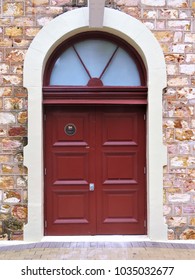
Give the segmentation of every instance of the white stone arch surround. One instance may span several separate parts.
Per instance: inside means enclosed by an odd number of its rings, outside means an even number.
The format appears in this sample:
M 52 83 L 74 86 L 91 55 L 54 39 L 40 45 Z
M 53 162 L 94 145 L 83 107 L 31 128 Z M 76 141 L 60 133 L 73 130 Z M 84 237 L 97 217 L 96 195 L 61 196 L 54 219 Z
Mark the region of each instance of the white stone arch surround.
M 24 150 L 24 163 L 28 168 L 29 177 L 28 186 L 28 223 L 25 227 L 24 232 L 24 241 L 40 241 L 44 236 L 44 194 L 43 142 L 42 105 L 42 84 L 44 69 L 47 60 L 55 48 L 62 42 L 71 36 L 81 32 L 95 30 L 106 31 L 124 39 L 135 48 L 142 58 L 147 70 L 148 82 L 148 99 L 147 122 L 147 234 L 151 240 L 163 240 L 167 239 L 167 229 L 163 217 L 163 165 L 166 164 L 166 150 L 162 143 L 162 92 L 166 85 L 166 67 L 162 50 L 159 44 L 151 32 L 141 22 L 126 14 L 109 8 L 105 8 L 104 13 L 103 28 L 89 28 L 89 8 L 81 8 L 63 14 L 57 17 L 40 30 L 32 42 L 26 54 L 24 65 L 24 86 L 28 91 L 28 101 L 29 105 L 28 114 L 28 144 Z

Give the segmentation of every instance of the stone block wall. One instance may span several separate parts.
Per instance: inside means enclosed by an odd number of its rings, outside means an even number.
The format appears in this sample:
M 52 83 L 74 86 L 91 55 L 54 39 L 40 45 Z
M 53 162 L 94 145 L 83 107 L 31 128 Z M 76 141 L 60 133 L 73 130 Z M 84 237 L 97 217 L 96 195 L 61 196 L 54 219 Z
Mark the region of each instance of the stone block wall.
M 168 81 L 167 87 L 162 95 L 163 109 L 163 140 L 168 149 L 167 164 L 164 169 L 164 215 L 168 228 L 168 239 L 195 239 L 195 0 L 107 0 L 104 4 L 108 7 L 119 10 L 138 19 L 149 28 L 161 45 L 166 60 Z M 0 239 L 23 239 L 22 224 L 27 223 L 28 190 L 27 181 L 27 170 L 23 163 L 23 148 L 27 143 L 27 133 L 28 111 L 27 106 L 28 94 L 23 85 L 23 64 L 26 52 L 31 42 L 41 28 L 58 15 L 76 8 L 87 6 L 87 0 L 1 0 L 0 5 L 0 136 Z M 14 225 L 15 230 L 11 231 L 7 230 L 8 223 Z

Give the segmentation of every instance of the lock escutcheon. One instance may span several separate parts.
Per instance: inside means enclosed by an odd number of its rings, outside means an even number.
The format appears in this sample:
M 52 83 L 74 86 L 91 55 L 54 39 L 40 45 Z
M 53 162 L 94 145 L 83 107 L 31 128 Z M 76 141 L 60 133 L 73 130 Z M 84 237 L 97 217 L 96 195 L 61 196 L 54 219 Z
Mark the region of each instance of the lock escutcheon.
M 94 191 L 95 187 L 94 183 L 90 183 L 89 185 L 89 189 L 90 191 Z

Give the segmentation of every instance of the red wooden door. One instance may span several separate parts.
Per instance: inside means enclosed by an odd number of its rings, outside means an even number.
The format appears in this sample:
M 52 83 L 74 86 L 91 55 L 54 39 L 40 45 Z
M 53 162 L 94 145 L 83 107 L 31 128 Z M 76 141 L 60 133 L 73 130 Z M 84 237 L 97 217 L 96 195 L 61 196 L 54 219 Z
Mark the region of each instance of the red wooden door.
M 45 181 L 45 218 L 46 222 L 45 235 L 68 235 L 121 234 L 145 234 L 145 228 L 146 196 L 145 171 L 145 123 L 144 118 L 145 108 L 141 106 L 125 106 L 63 107 L 55 106 L 46 108 L 45 135 L 45 166 L 46 170 Z

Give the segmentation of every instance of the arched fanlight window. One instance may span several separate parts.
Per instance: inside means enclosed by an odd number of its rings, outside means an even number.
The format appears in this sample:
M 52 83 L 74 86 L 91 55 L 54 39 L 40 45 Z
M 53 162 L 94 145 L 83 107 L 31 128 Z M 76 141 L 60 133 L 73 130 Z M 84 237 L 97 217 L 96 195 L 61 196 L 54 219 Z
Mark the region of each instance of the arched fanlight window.
M 109 36 L 103 36 L 96 32 L 89 35 L 85 33 L 84 35 L 64 43 L 59 49 L 59 51 L 54 53 L 53 58 L 47 63 L 49 64 L 47 74 L 46 82 L 45 86 L 67 86 L 65 87 L 74 86 L 92 86 L 135 87 L 145 86 L 145 80 L 143 68 L 143 65 L 140 66 L 140 60 L 137 54 L 133 49 L 117 40 L 112 38 Z
M 141 82 L 139 72 L 136 64 L 130 55 L 117 45 L 111 42 L 104 40 L 89 39 L 75 44 L 71 46 L 61 54 L 55 63 L 51 73 L 50 81 L 50 85 L 61 85 L 82 86 L 95 84 L 109 86 L 140 86 Z

